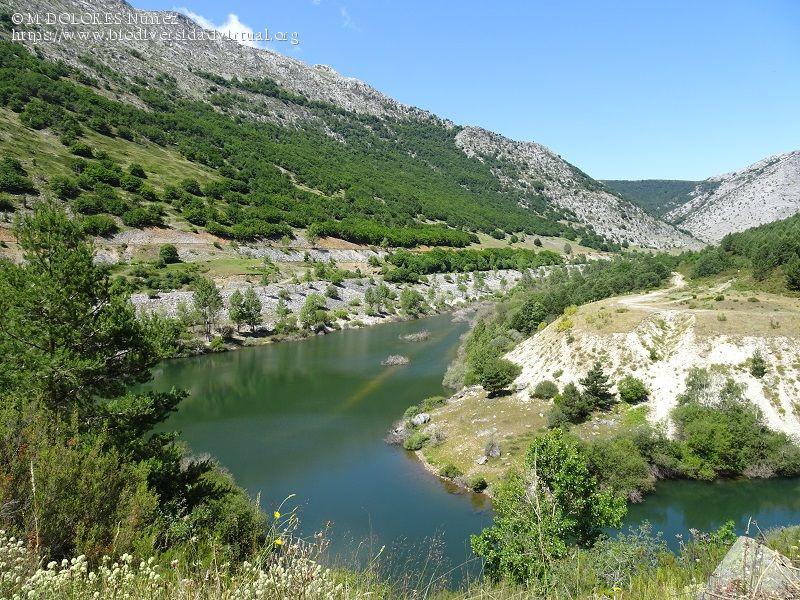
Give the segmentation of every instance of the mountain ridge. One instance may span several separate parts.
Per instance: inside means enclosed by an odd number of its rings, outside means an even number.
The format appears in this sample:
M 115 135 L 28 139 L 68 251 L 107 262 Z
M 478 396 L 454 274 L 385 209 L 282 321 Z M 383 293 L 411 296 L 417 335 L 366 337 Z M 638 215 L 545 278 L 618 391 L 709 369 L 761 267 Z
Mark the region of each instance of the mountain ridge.
M 737 171 L 712 177 L 700 183 L 691 193 L 689 201 L 667 213 L 665 219 L 707 242 L 718 242 L 727 234 L 787 218 L 800 211 L 800 150 L 770 156 Z
M 99 90 L 106 95 L 141 107 L 142 100 L 117 83 L 121 81 L 149 82 L 157 72 L 173 79 L 178 92 L 194 99 L 213 102 L 218 110 L 229 110 L 233 117 L 273 123 L 296 131 L 313 126 L 338 143 L 348 144 L 347 134 L 359 127 L 368 133 L 377 132 L 434 171 L 449 167 L 427 158 L 419 139 L 423 139 L 436 151 L 457 149 L 464 154 L 489 166 L 498 183 L 497 194 L 518 198 L 517 206 L 554 223 L 574 223 L 586 229 L 582 234 L 588 241 L 605 238 L 616 244 L 661 248 L 693 247 L 698 244 L 689 236 L 664 223 L 604 187 L 548 149 L 535 142 L 518 142 L 480 128 L 459 125 L 421 109 L 397 102 L 362 81 L 341 75 L 326 65 L 312 66 L 274 51 L 249 47 L 219 36 L 186 43 L 160 40 L 167 34 L 201 27 L 183 14 L 171 11 L 151 12 L 137 10 L 121 0 L 34 0 L 21 7 L 16 1 L 2 0 L 0 6 L 34 13 L 53 12 L 129 12 L 141 21 L 154 21 L 153 15 L 169 15 L 174 25 L 155 24 L 143 26 L 150 34 L 146 39 L 111 44 L 91 36 L 82 44 L 63 40 L 38 48 L 47 58 L 61 60 L 87 74 L 100 77 L 104 84 Z M 400 130 L 421 127 L 410 141 Z
M 800 150 L 768 156 L 746 167 L 727 173 L 713 176 L 701 181 L 667 180 L 602 180 L 605 185 L 669 223 L 708 243 L 718 243 L 725 235 L 787 218 L 800 211 Z

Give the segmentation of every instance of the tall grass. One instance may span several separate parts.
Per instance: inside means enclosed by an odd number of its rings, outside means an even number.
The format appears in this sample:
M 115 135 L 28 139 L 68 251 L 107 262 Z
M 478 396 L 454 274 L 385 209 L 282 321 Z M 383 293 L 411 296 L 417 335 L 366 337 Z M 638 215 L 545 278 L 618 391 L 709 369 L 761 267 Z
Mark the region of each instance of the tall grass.
M 639 600 L 695 598 L 736 537 L 729 528 L 713 534 L 693 533 L 676 554 L 666 550 L 658 536 L 652 536 L 646 531 L 603 542 L 594 549 L 578 550 L 555 565 L 548 581 L 531 583 L 528 587 L 511 587 L 468 578 L 459 589 L 445 589 L 449 571 L 442 568 L 439 551 L 432 547 L 422 569 L 410 571 L 410 561 L 397 564 L 384 546 L 376 551 L 365 542 L 358 568 L 326 567 L 327 540 L 323 532 L 308 539 L 293 537 L 297 522 L 294 514 L 285 519 L 276 517 L 267 544 L 248 561 L 237 565 L 211 560 L 187 558 L 164 565 L 154 556 L 143 560 L 126 554 L 114 559 L 107 557 L 92 565 L 85 556 L 44 564 L 22 541 L 0 531 L 0 597 L 16 600 L 84 600 L 107 599 L 149 600 L 236 600 L 269 599 L 338 600 L 356 598 L 388 600 L 413 599 L 450 600 L 513 600 L 520 599 L 569 600 L 612 599 Z M 798 563 L 800 542 L 800 526 L 759 534 L 766 544 Z M 725 596 L 730 599 L 758 597 L 743 593 Z

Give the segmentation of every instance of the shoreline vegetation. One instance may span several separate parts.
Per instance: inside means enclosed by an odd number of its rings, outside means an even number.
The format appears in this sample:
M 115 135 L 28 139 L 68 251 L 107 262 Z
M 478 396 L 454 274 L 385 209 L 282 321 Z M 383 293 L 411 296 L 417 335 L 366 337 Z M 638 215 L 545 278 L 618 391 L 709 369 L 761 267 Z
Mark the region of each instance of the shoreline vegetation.
M 696 588 L 716 566 L 735 539 L 730 524 L 715 532 L 693 534 L 676 554 L 667 550 L 658 534 L 645 528 L 610 539 L 600 535 L 601 528 L 618 525 L 626 509 L 626 492 L 652 480 L 648 463 L 705 478 L 737 472 L 766 459 L 776 469 L 795 469 L 800 462 L 796 448 L 762 426 L 756 411 L 746 410 L 737 389 L 725 388 L 721 411 L 702 405 L 709 392 L 702 374 L 697 372 L 680 404 L 679 426 L 683 432 L 675 444 L 653 431 L 610 443 L 588 447 L 568 432 L 592 411 L 607 411 L 618 402 L 601 364 L 581 382 L 577 393 L 543 388 L 535 393 L 552 397 L 557 409 L 549 429 L 531 439 L 518 466 L 492 487 L 496 522 L 470 541 L 477 560 L 483 561 L 483 579 L 449 591 L 443 574 L 420 573 L 399 582 L 383 577 L 378 553 L 367 566 L 325 567 L 325 535 L 297 538 L 297 516 L 289 507 L 267 515 L 212 459 L 191 456 L 171 432 L 154 432 L 186 395 L 183 391 L 134 393 L 129 389 L 148 380 L 152 366 L 175 351 L 176 326 L 163 316 L 136 314 L 123 284 L 94 262 L 86 234 L 57 206 L 45 201 L 17 221 L 16 234 L 25 254 L 23 263 L 0 262 L 0 308 L 6 316 L 0 331 L 0 391 L 4 397 L 0 457 L 0 503 L 5 534 L 0 535 L 0 553 L 13 568 L 2 573 L 0 583 L 10 596 L 87 598 L 95 594 L 126 593 L 133 598 L 166 598 L 191 592 L 196 597 L 267 598 L 407 598 L 423 592 L 433 598 L 510 598 L 533 594 L 548 598 L 586 598 L 623 589 L 629 598 L 652 598 Z M 664 285 L 680 258 L 634 254 L 536 278 L 526 273 L 511 293 L 485 312 L 466 338 L 453 379 L 477 389 L 479 383 L 490 399 L 501 398 L 518 372 L 502 355 L 520 338 L 510 330 L 534 332 L 550 319 L 569 319 L 571 302 Z M 416 430 L 404 441 L 408 450 L 419 450 L 436 440 L 436 432 L 422 429 L 447 402 L 432 396 L 406 414 Z M 213 284 L 196 288 L 204 334 L 221 299 Z M 795 561 L 800 529 L 788 528 L 765 535 Z M 325 323 L 319 299 L 312 293 L 301 308 L 300 323 Z M 487 462 L 505 455 L 502 442 L 492 441 L 484 449 Z M 438 473 L 451 480 L 462 476 L 457 466 L 443 465 Z M 416 307 L 421 295 L 398 296 L 401 306 Z M 243 294 L 233 306 L 246 312 L 255 304 Z M 627 404 L 639 396 L 635 385 L 626 387 Z M 470 478 L 470 488 L 485 489 L 489 482 Z
M 729 279 L 742 288 L 796 296 L 800 291 L 800 215 L 725 237 L 718 245 L 676 254 L 696 241 L 608 192 L 601 184 L 536 144 L 520 144 L 528 155 L 506 152 L 507 142 L 420 113 L 360 112 L 289 90 L 256 72 L 229 79 L 131 47 L 103 53 L 67 44 L 35 52 L 10 41 L 13 15 L 0 10 L 0 120 L 4 132 L 0 162 L 0 492 L 0 597 L 19 599 L 341 600 L 353 598 L 460 600 L 697 598 L 736 540 L 732 522 L 710 532 L 691 531 L 673 552 L 647 524 L 613 538 L 601 532 L 620 526 L 629 502 L 646 496 L 657 478 L 770 477 L 800 474 L 800 449 L 789 436 L 772 430 L 736 380 L 713 384 L 708 369 L 692 369 L 671 413 L 671 430 L 648 424 L 644 410 L 651 392 L 640 378 L 617 376 L 599 356 L 574 382 L 543 378 L 530 386 L 530 429 L 511 444 L 481 424 L 481 456 L 469 455 L 467 468 L 442 450 L 449 441 L 439 419 L 459 403 L 500 404 L 523 371 L 509 353 L 526 339 L 553 328 L 571 341 L 581 305 L 663 286 L 675 271 L 696 282 Z M 172 356 L 317 335 L 335 329 L 432 314 L 489 299 L 444 380 L 462 395 L 426 398 L 408 409 L 391 436 L 442 477 L 492 495 L 495 521 L 469 541 L 482 576 L 452 590 L 430 544 L 430 567 L 393 578 L 384 548 L 338 568 L 330 565 L 326 532 L 301 537 L 291 497 L 269 514 L 212 457 L 195 455 L 164 424 L 188 392 L 140 392 L 158 362 Z M 369 250 L 350 266 L 307 254 L 283 270 L 261 245 L 268 239 L 287 250 L 302 237 L 312 245 L 323 238 Z M 779 563 L 793 572 L 800 564 L 800 526 L 752 533 L 787 557 Z M 759 382 L 777 365 L 755 350 L 740 363 Z M 150 231 L 176 237 L 137 255 L 126 244 Z M 182 235 L 205 244 L 195 264 L 175 246 Z M 759 598 L 744 578 L 726 588 L 728 598 Z M 637 252 L 632 243 L 675 249 L 673 255 Z M 606 253 L 600 261 L 576 255 L 578 247 Z M 213 255 L 224 259 L 204 271 L 197 263 Z M 773 330 L 782 326 L 773 313 L 764 319 Z M 43 51 L 58 50 L 63 60 L 48 60 Z M 241 278 L 220 286 L 232 269 Z M 787 597 L 800 597 L 796 581 Z M 92 239 L 107 245 L 95 254 Z M 647 360 L 662 359 L 654 346 Z
M 323 262 L 312 259 L 304 260 L 305 276 L 301 282 L 296 273 L 291 281 L 271 284 L 269 277 L 258 285 L 237 284 L 221 287 L 209 278 L 197 277 L 191 282 L 191 289 L 152 294 L 132 294 L 132 301 L 139 311 L 164 317 L 176 323 L 179 344 L 178 355 L 191 355 L 288 340 L 297 340 L 338 330 L 420 318 L 447 312 L 471 311 L 482 303 L 497 299 L 523 277 L 538 277 L 561 265 L 564 261 L 554 252 L 523 249 L 482 249 L 436 251 L 438 258 L 418 267 L 422 272 L 392 265 L 397 253 L 390 253 L 384 262 L 373 260 L 380 272 L 369 276 L 339 269 L 334 261 Z M 264 264 L 266 270 L 280 273 L 278 267 L 270 261 Z M 580 268 L 584 259 L 576 259 L 575 268 Z M 121 283 L 130 285 L 130 279 L 120 279 Z

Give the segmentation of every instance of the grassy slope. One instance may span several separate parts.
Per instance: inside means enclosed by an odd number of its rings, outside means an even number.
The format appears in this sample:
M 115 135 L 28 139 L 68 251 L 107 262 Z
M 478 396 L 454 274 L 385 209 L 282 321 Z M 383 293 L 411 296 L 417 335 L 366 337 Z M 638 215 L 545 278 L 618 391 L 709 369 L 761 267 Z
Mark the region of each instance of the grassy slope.
M 184 178 L 195 178 L 202 184 L 217 178 L 212 170 L 198 163 L 188 161 L 175 150 L 167 149 L 145 141 L 131 142 L 118 137 L 110 138 L 87 129 L 83 140 L 97 150 L 105 150 L 114 161 L 124 165 L 140 163 L 148 174 L 148 181 L 160 189 L 169 183 L 174 184 Z M 35 130 L 24 127 L 19 121 L 18 115 L 8 109 L 0 108 L 0 154 L 16 158 L 32 171 L 50 179 L 54 175 L 72 174 L 69 168 L 69 161 L 74 157 L 53 132 L 47 129 Z

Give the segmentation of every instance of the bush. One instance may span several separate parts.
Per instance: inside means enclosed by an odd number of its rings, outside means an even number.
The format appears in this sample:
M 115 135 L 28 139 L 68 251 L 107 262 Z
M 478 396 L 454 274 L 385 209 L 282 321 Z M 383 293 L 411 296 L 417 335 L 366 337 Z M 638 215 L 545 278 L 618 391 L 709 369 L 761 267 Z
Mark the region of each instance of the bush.
M 490 395 L 495 395 L 508 387 L 521 372 L 521 368 L 517 365 L 506 359 L 500 358 L 495 358 L 486 362 L 482 367 L 479 376 L 479 382 Z
M 0 212 L 12 212 L 15 210 L 15 206 L 9 197 L 4 194 L 0 194 Z
M 119 180 L 120 186 L 123 190 L 135 193 L 139 191 L 143 185 L 143 181 L 137 177 L 133 176 L 129 174 L 126 174 L 121 176 Z
M 642 494 L 650 492 L 655 489 L 648 462 L 631 439 L 617 437 L 606 440 L 600 440 L 588 445 L 586 451 L 590 469 L 600 483 L 608 486 L 616 492 L 629 498 L 641 499 Z
M 142 179 L 146 179 L 147 176 L 143 168 L 140 164 L 136 163 L 132 163 L 128 168 L 128 173 L 133 176 Z
M 159 252 L 159 257 L 162 262 L 166 264 L 180 263 L 180 257 L 177 249 L 175 245 L 171 244 L 165 244 L 160 247 Z
M 443 396 L 433 396 L 424 399 L 421 405 L 422 411 L 428 412 L 436 408 L 445 404 L 446 400 Z
M 767 365 L 765 360 L 760 350 L 756 349 L 751 358 L 750 365 L 750 372 L 754 377 L 759 378 L 763 378 L 766 373 L 767 369 Z
M 13 194 L 36 194 L 37 190 L 29 178 L 27 173 L 19 161 L 9 157 L 5 157 L 0 163 L 0 192 L 7 192 Z
M 183 190 L 193 195 L 198 196 L 202 196 L 203 194 L 199 183 L 194 179 L 188 178 L 181 181 L 180 185 Z
M 97 215 L 91 215 L 83 217 L 80 221 L 81 229 L 88 235 L 103 237 L 107 237 L 117 232 L 118 228 L 116 221 L 108 215 L 99 214 Z
M 76 213 L 84 215 L 95 215 L 104 211 L 104 207 L 102 199 L 95 194 L 91 194 L 83 193 L 73 200 L 71 203 L 72 210 Z
M 157 210 L 151 207 L 137 207 L 124 212 L 122 216 L 123 223 L 127 226 L 135 228 L 140 228 L 163 225 L 162 217 Z
M 417 405 L 411 405 L 404 411 L 403 418 L 405 419 L 409 419 L 422 412 L 425 412 Z
M 429 440 L 429 434 L 417 431 L 412 433 L 405 441 L 403 445 L 406 450 L 413 451 L 417 451 L 421 449 Z
M 210 343 L 209 347 L 212 352 L 222 352 L 226 350 L 226 349 L 222 335 L 218 335 L 213 337 Z
M 722 251 L 718 249 L 711 249 L 701 253 L 695 263 L 692 274 L 693 278 L 705 277 L 720 273 L 728 267 L 728 261 Z
M 326 287 L 325 294 L 328 298 L 335 299 L 340 299 L 339 289 L 334 285 L 331 284 Z
M 446 463 L 439 471 L 439 475 L 446 478 L 450 479 L 454 479 L 463 475 L 463 472 L 456 466 L 451 463 Z
M 548 380 L 543 380 L 536 385 L 533 391 L 532 396 L 536 398 L 545 399 L 551 399 L 558 395 L 559 391 L 557 384 L 555 382 Z
M 76 180 L 70 177 L 62 176 L 54 176 L 50 182 L 50 188 L 59 199 L 66 200 L 75 198 L 80 192 Z
M 74 155 L 86 158 L 93 158 L 93 151 L 91 147 L 87 144 L 83 142 L 76 142 L 69 147 L 69 151 Z
M 576 424 L 585 421 L 591 412 L 593 407 L 588 396 L 580 393 L 577 387 L 574 383 L 568 383 L 564 388 L 562 392 L 554 398 L 554 406 L 547 423 L 552 427 L 558 427 L 564 423 L 572 423 Z
M 643 382 L 639 379 L 630 375 L 625 377 L 619 382 L 618 387 L 619 396 L 621 401 L 632 405 L 647 401 L 649 396 L 649 391 Z
M 469 478 L 468 482 L 468 486 L 475 492 L 480 492 L 484 490 L 488 487 L 488 483 L 484 476 L 476 474 Z

